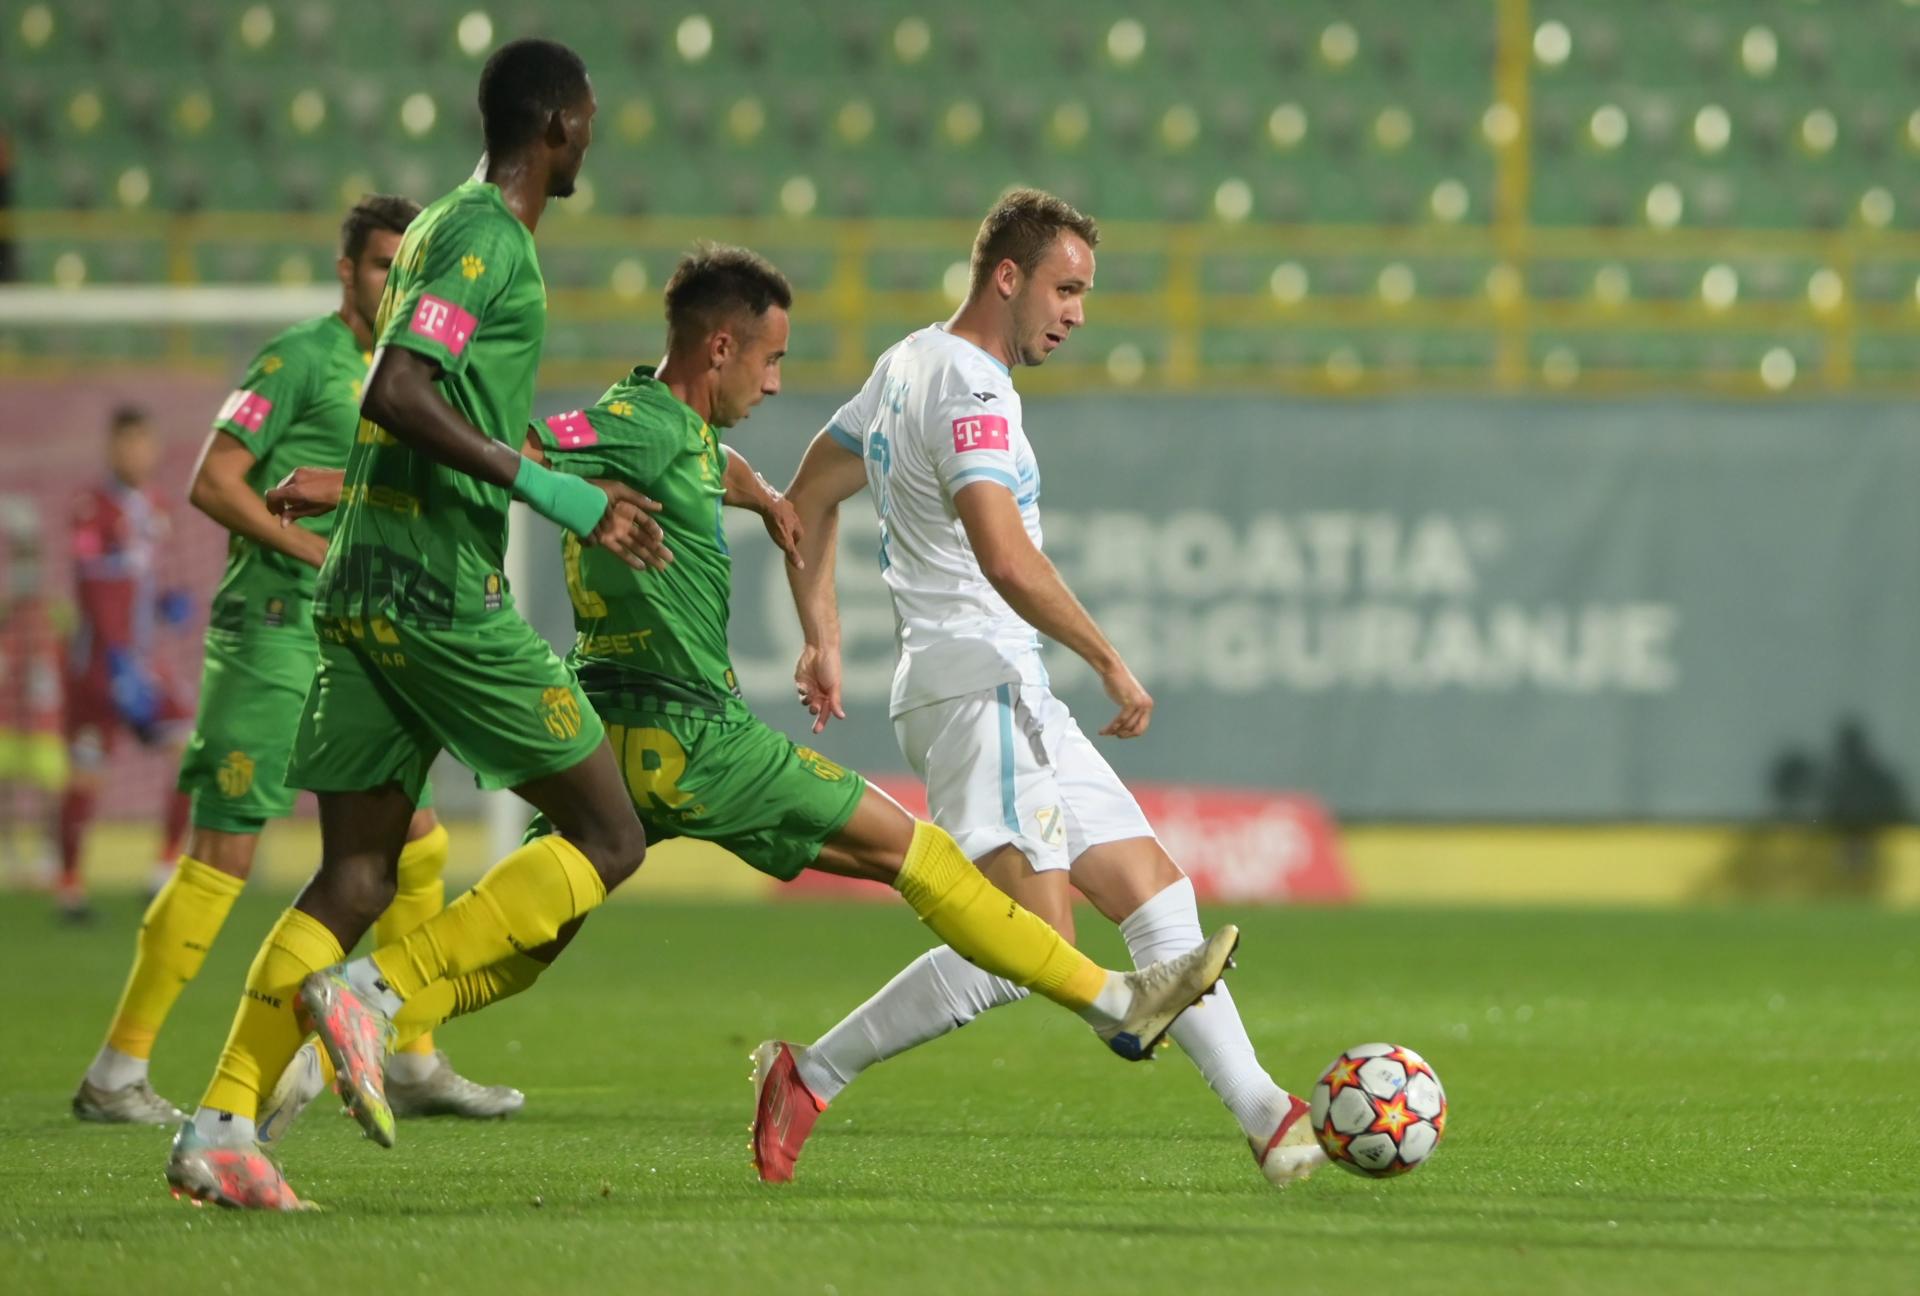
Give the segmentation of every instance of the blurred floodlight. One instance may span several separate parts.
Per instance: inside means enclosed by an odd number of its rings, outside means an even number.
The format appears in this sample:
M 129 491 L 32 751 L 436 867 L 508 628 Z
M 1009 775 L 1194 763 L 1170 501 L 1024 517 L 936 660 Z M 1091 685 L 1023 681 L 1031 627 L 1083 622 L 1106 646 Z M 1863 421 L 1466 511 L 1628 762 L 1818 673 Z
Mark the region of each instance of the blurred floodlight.
M 1784 391 L 1793 384 L 1797 373 L 1797 364 L 1793 353 L 1785 347 L 1774 347 L 1766 352 L 1760 363 L 1759 371 L 1762 382 L 1771 391 Z
M 1289 306 L 1296 305 L 1307 297 L 1310 289 L 1309 272 L 1297 262 L 1289 261 L 1276 266 L 1270 277 L 1269 288 L 1274 298 L 1283 305 Z
M 134 166 L 123 171 L 118 178 L 115 187 L 116 196 L 121 205 L 130 208 L 136 208 L 145 205 L 151 194 L 151 183 L 149 173 L 144 167 Z
M 84 283 L 87 276 L 86 262 L 79 252 L 69 250 L 56 257 L 53 266 L 53 279 L 57 286 L 65 288 L 74 288 Z
M 1122 343 L 1112 348 L 1107 358 L 1106 366 L 1109 377 L 1118 385 L 1129 386 L 1138 383 L 1145 373 L 1145 359 L 1139 347 L 1131 343 Z
M 1500 148 L 1506 148 L 1517 140 L 1521 124 L 1519 114 L 1511 105 L 1504 102 L 1495 102 L 1488 107 L 1482 117 L 1481 126 L 1483 134 L 1490 144 Z
M 1376 288 L 1381 299 L 1390 306 L 1402 306 L 1411 301 L 1416 291 L 1416 280 L 1413 270 L 1403 262 L 1393 262 L 1382 268 L 1377 277 Z
M 437 109 L 433 98 L 425 92 L 414 92 L 403 101 L 400 112 L 400 121 L 407 134 L 415 138 L 423 137 L 433 129 L 437 116 Z
M 779 192 L 779 203 L 783 213 L 793 217 L 805 217 L 812 213 L 817 203 L 817 192 L 814 182 L 806 175 L 798 175 L 785 180 Z
M 1593 113 L 1589 122 L 1589 132 L 1595 144 L 1603 150 L 1611 151 L 1623 144 L 1627 138 L 1629 125 L 1626 113 L 1617 104 L 1602 104 Z
M 1859 209 L 1862 222 L 1875 229 L 1884 228 L 1892 222 L 1895 212 L 1895 202 L 1891 193 L 1883 187 L 1876 186 L 1866 191 L 1860 199 Z
M 246 8 L 241 17 L 239 30 L 242 43 L 250 49 L 259 50 L 269 43 L 274 33 L 275 21 L 272 10 L 263 3 Z
M 684 18 L 676 27 L 675 40 L 676 50 L 684 62 L 697 63 L 705 59 L 711 51 L 713 42 L 713 29 L 710 20 L 701 14 L 693 14 Z
M 840 108 L 835 119 L 835 131 L 845 143 L 852 144 L 861 144 L 871 135 L 875 125 L 875 113 L 870 103 L 861 97 L 849 101 Z
M 1817 311 L 1824 314 L 1833 312 L 1843 304 L 1845 292 L 1842 276 L 1831 267 L 1818 270 L 1809 278 L 1807 294 L 1810 305 Z
M 493 41 L 493 22 L 485 11 L 474 10 L 467 13 L 460 19 L 456 29 L 456 41 L 462 52 L 470 57 L 477 57 L 490 49 Z
M 30 48 L 41 48 L 51 37 L 54 30 L 54 18 L 51 9 L 45 4 L 36 3 L 28 6 L 21 12 L 20 29 L 23 42 Z
M 943 131 L 952 143 L 963 146 L 970 144 L 980 135 L 983 125 L 983 115 L 980 106 L 972 99 L 960 99 L 948 107 L 943 119 Z
M 1558 346 L 1549 350 L 1542 358 L 1541 371 L 1542 378 L 1548 385 L 1557 389 L 1564 389 L 1573 385 L 1578 379 L 1580 372 L 1580 363 L 1576 352 L 1565 346 Z
M 1533 45 L 1535 57 L 1543 66 L 1557 67 L 1565 63 L 1571 53 L 1572 41 L 1570 32 L 1564 23 L 1557 20 L 1549 20 L 1541 24 L 1535 31 Z
M 326 103 L 323 95 L 316 89 L 310 87 L 301 90 L 294 95 L 289 108 L 289 120 L 299 134 L 311 134 L 324 124 L 326 113 Z
M 1521 301 L 1525 285 L 1524 277 L 1518 268 L 1510 264 L 1501 263 L 1492 267 L 1485 278 L 1484 289 L 1489 300 L 1498 306 L 1510 306 Z
M 1831 150 L 1837 141 L 1838 124 L 1834 114 L 1825 108 L 1816 108 L 1805 115 L 1800 127 L 1801 142 L 1810 153 L 1821 155 Z
M 971 285 L 971 268 L 969 262 L 961 260 L 950 263 L 942 274 L 942 292 L 949 302 L 956 305 L 964 301 Z
M 1055 146 L 1064 149 L 1074 148 L 1082 142 L 1090 130 L 1090 115 L 1085 105 L 1078 101 L 1068 101 L 1057 105 L 1049 119 L 1048 134 Z
M 1267 127 L 1269 137 L 1276 147 L 1286 150 L 1297 146 L 1305 137 L 1308 127 L 1307 115 L 1299 104 L 1289 102 L 1275 107 L 1269 115 Z M 1916 121 L 1920 121 L 1920 112 L 1916 112 Z
M 1726 110 L 1718 104 L 1707 104 L 1697 112 L 1693 125 L 1693 134 L 1696 145 L 1702 153 L 1716 154 L 1723 150 L 1729 142 L 1731 133 L 1731 119 Z
M 1251 214 L 1253 199 L 1251 188 L 1244 179 L 1230 178 L 1219 184 L 1214 196 L 1214 211 L 1219 218 L 1228 222 L 1241 222 Z
M 610 274 L 610 287 L 615 294 L 625 300 L 636 300 L 646 292 L 649 280 L 644 262 L 636 257 L 625 257 L 616 262 Z
M 1773 32 L 1765 26 L 1756 26 L 1747 30 L 1741 41 L 1740 53 L 1742 65 L 1750 75 L 1761 79 L 1772 74 L 1777 62 L 1778 44 Z
M 1670 229 L 1679 223 L 1684 211 L 1684 201 L 1678 186 L 1668 181 L 1661 181 L 1651 187 L 1645 201 L 1645 209 L 1648 222 L 1658 229 Z
M 1144 52 L 1146 44 L 1146 33 L 1142 24 L 1133 18 L 1124 18 L 1115 22 L 1107 33 L 1106 47 L 1109 56 L 1118 66 L 1127 67 L 1138 61 Z
M 1330 23 L 1322 32 L 1318 44 L 1320 55 L 1329 66 L 1342 69 L 1353 60 L 1358 53 L 1359 41 L 1356 30 L 1343 20 Z
M 1469 192 L 1465 184 L 1457 179 L 1449 178 L 1441 181 L 1435 186 L 1430 198 L 1430 207 L 1435 217 L 1443 223 L 1456 224 L 1466 216 L 1470 202 Z
M 735 101 L 730 107 L 727 116 L 727 129 L 730 136 L 738 143 L 749 143 L 758 137 L 764 127 L 766 119 L 765 111 L 759 100 L 751 95 Z
M 1406 146 L 1413 136 L 1413 119 L 1406 109 L 1398 106 L 1389 106 L 1381 111 L 1376 118 L 1373 131 L 1376 143 L 1385 151 L 1396 151 Z
M 1730 308 L 1736 301 L 1739 291 L 1739 280 L 1737 272 L 1730 266 L 1723 263 L 1718 263 L 1709 267 L 1702 276 L 1700 287 L 1700 297 L 1709 310 L 1720 311 Z
M 893 46 L 896 55 L 902 63 L 913 64 L 925 57 L 931 47 L 931 30 L 925 20 L 918 17 L 907 17 L 898 24 L 893 35 Z
M 1593 281 L 1593 296 L 1604 306 L 1615 309 L 1631 299 L 1632 287 L 1630 274 L 1623 265 L 1609 264 L 1597 269 Z
M 1161 120 L 1160 133 L 1163 143 L 1172 151 L 1181 151 L 1192 145 L 1199 135 L 1200 121 L 1198 113 L 1190 104 L 1176 103 L 1167 109 Z

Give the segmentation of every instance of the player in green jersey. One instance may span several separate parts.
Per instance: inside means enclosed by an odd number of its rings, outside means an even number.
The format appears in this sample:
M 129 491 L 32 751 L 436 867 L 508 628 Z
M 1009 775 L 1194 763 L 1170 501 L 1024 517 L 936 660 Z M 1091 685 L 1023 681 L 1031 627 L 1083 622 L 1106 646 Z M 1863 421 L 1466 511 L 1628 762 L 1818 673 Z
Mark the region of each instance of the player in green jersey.
M 402 234 L 420 208 L 408 198 L 376 194 L 356 205 L 343 220 L 337 269 L 342 295 L 338 310 L 287 329 L 263 347 L 217 415 L 191 482 L 190 501 L 230 532 L 228 566 L 213 598 L 196 723 L 182 762 L 178 785 L 191 799 L 191 832 L 186 851 L 143 917 L 133 965 L 107 1036 L 71 1102 L 80 1119 L 112 1123 L 172 1124 L 185 1114 L 154 1092 L 148 1077 L 149 1059 L 173 1003 L 199 970 L 251 868 L 264 823 L 290 814 L 296 794 L 283 780 L 291 740 L 319 655 L 310 614 L 315 574 L 325 556 L 331 516 L 284 529 L 264 505 L 263 493 L 296 465 L 344 463 L 354 435 L 378 303 Z M 457 1075 L 428 1041 L 391 1060 L 389 1082 L 405 1111 L 497 1116 L 516 1110 L 525 1100 L 512 1088 L 478 1086 Z M 447 836 L 424 799 L 410 825 L 395 898 L 375 926 L 387 939 L 403 935 L 442 907 Z
M 338 1080 L 377 1139 L 392 1142 L 382 1048 L 360 996 L 399 1001 L 433 978 L 482 970 L 515 956 L 553 957 L 580 918 L 641 863 L 646 842 L 600 727 L 569 671 L 514 609 L 503 571 L 509 499 L 519 498 L 575 534 L 640 563 L 665 560 L 638 493 L 549 471 L 519 456 L 544 332 L 546 299 L 532 235 L 549 201 L 571 193 L 591 138 L 596 101 L 579 55 L 555 42 L 522 39 L 494 52 L 478 87 L 487 154 L 476 176 L 424 210 L 400 242 L 374 325 L 379 347 L 366 380 L 358 428 L 344 468 L 344 499 L 313 595 L 321 656 L 294 741 L 287 782 L 319 793 L 323 856 L 317 874 L 273 929 L 254 963 L 212 1085 L 176 1136 L 166 1173 L 176 1192 L 239 1207 L 293 1208 L 299 1200 L 257 1145 L 261 1095 L 292 1060 L 309 1019 L 339 1068 Z M 391 900 L 409 823 L 432 761 L 444 748 L 469 766 L 482 787 L 512 787 L 555 822 L 559 832 L 502 860 L 469 892 L 360 969 L 354 986 L 336 966 Z
M 524 451 L 570 473 L 624 481 L 655 498 L 674 562 L 664 569 L 638 571 L 568 540 L 565 554 L 578 638 L 569 659 L 608 731 L 624 780 L 650 838 L 690 836 L 718 843 L 783 881 L 808 868 L 891 883 L 930 927 L 976 961 L 1079 1012 L 1116 1053 L 1133 1060 L 1147 1056 L 1175 1018 L 1216 982 L 1238 938 L 1230 926 L 1184 957 L 1124 975 L 1101 969 L 987 881 L 941 828 L 917 820 L 858 775 L 793 742 L 752 715 L 741 699 L 727 649 L 731 564 L 720 512 L 726 502 L 760 509 L 783 547 L 793 554 L 799 535 L 778 498 L 719 440 L 715 429 L 736 425 L 779 386 L 779 363 L 787 347 L 790 288 L 777 269 L 743 248 L 707 248 L 683 260 L 667 287 L 668 356 L 658 368 L 640 366 L 587 409 L 553 416 L 533 426 Z M 485 980 L 440 981 L 407 1003 L 396 1024 L 399 1038 L 450 1013 L 467 1012 L 526 987 L 540 970 L 536 965 Z M 553 825 L 536 819 L 530 842 Z

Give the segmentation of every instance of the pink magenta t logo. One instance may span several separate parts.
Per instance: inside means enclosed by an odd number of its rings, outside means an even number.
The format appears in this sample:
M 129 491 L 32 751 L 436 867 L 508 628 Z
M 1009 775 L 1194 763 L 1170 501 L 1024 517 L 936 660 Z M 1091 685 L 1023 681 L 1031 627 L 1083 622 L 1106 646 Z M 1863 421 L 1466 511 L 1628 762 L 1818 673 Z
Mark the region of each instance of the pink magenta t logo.
M 1009 424 L 1004 416 L 990 414 L 978 414 L 956 419 L 951 423 L 955 453 L 965 453 L 984 450 L 1010 450 Z

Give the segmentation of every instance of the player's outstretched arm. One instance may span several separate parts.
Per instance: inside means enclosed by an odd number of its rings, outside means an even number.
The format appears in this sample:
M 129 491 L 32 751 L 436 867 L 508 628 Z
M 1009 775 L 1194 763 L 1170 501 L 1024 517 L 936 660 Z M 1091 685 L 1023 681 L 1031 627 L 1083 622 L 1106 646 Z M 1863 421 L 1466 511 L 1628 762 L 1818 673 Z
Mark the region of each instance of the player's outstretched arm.
M 727 459 L 723 477 L 723 504 L 753 512 L 761 516 L 771 539 L 786 555 L 791 564 L 805 566 L 800 547 L 803 539 L 803 529 L 794 506 L 748 463 L 744 456 L 730 446 L 723 446 Z
M 583 543 L 608 549 L 636 569 L 662 570 L 673 562 L 673 557 L 661 527 L 651 514 L 662 512 L 663 505 L 622 482 L 610 479 L 582 478 L 589 484 L 605 492 L 611 504 L 591 532 L 579 535 Z M 533 465 L 547 470 L 547 451 L 534 427 L 529 427 L 520 452 Z
M 326 558 L 327 540 L 309 531 L 285 525 L 246 479 L 256 462 L 255 455 L 245 444 L 218 429 L 210 433 L 196 465 L 189 490 L 191 505 L 232 533 L 316 567 Z
M 1100 733 L 1128 739 L 1146 732 L 1154 702 L 1049 560 L 1028 535 L 1013 493 L 994 481 L 976 481 L 962 486 L 952 498 L 984 575 L 1017 614 L 1043 634 L 1075 652 L 1097 672 L 1109 697 L 1120 710 Z
M 831 718 L 845 718 L 841 695 L 840 640 L 835 573 L 839 505 L 867 485 L 863 459 L 823 432 L 816 435 L 785 495 L 797 513 L 802 530 L 799 562 L 788 564 L 787 574 L 805 642 L 795 673 L 796 692 L 815 720 L 813 732 L 822 732 Z
M 471 424 L 446 400 L 435 385 L 440 369 L 434 360 L 403 347 L 382 347 L 375 355 L 362 397 L 362 414 L 396 439 L 438 463 L 489 484 L 503 487 L 543 516 L 583 538 L 592 537 L 611 503 L 623 490 L 554 471 L 520 454 L 515 446 L 489 437 Z

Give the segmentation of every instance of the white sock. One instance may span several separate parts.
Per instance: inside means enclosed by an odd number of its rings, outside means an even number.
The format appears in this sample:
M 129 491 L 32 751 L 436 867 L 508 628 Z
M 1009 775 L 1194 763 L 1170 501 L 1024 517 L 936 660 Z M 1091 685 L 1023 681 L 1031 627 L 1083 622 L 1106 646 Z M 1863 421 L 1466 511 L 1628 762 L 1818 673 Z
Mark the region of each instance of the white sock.
M 1261 1066 L 1228 989 L 1223 983 L 1198 1006 L 1183 1014 L 1172 1027 L 1171 1036 L 1196 1065 L 1211 1088 L 1233 1114 L 1250 1140 L 1269 1138 L 1288 1108 L 1288 1096 Z M 1120 924 L 1120 931 L 1138 967 L 1184 954 L 1204 942 L 1191 881 L 1184 877 L 1145 902 Z
M 385 1076 L 390 1080 L 396 1080 L 404 1084 L 419 1084 L 431 1077 L 438 1068 L 439 1060 L 436 1054 L 394 1053 L 388 1056 L 384 1066 Z
M 248 1147 L 258 1140 L 254 1121 L 230 1112 L 203 1106 L 197 1109 L 192 1119 L 197 1133 L 210 1144 L 222 1147 Z
M 149 1060 L 132 1056 L 108 1045 L 103 1045 L 86 1072 L 86 1080 L 97 1088 L 108 1091 L 118 1090 L 145 1080 L 149 1073 Z
M 372 958 L 368 956 L 348 962 L 343 969 L 346 980 L 362 998 L 382 1012 L 390 1019 L 399 1013 L 404 1001 L 386 982 Z
M 944 945 L 917 958 L 871 998 L 809 1046 L 796 1052 L 796 1064 L 802 1080 L 821 1102 L 830 1102 L 867 1067 L 963 1026 L 989 1008 L 1023 999 L 1029 991 L 971 964 Z

